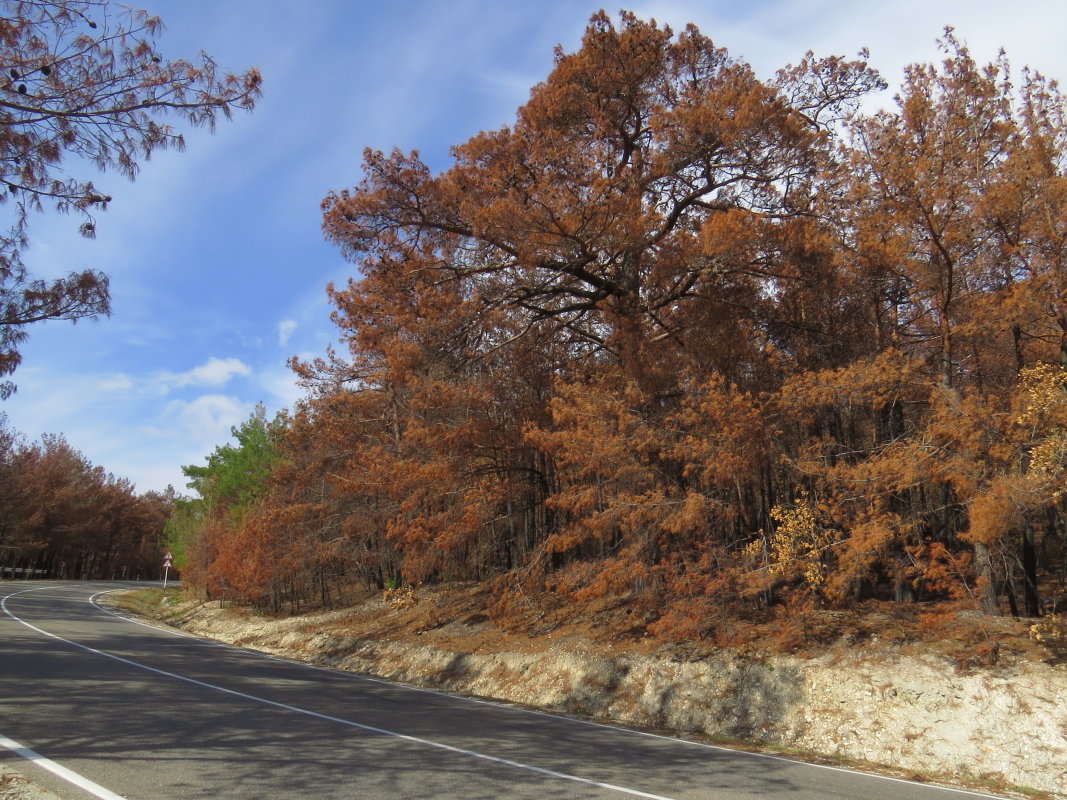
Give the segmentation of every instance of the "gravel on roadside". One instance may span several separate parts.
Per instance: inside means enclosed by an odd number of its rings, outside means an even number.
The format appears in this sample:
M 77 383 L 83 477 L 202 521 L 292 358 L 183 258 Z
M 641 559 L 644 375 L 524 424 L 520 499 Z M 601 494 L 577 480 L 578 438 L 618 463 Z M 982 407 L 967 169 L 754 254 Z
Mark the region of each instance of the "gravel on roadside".
M 58 796 L 42 787 L 21 773 L 5 765 L 0 768 L 0 800 L 61 800 Z

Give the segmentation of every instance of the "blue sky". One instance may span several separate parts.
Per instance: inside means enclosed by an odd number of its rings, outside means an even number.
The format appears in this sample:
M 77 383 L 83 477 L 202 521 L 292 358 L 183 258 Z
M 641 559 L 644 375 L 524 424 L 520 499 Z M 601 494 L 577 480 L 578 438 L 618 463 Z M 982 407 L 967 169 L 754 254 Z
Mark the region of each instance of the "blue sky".
M 171 59 L 205 51 L 232 72 L 256 65 L 264 75 L 264 97 L 254 112 L 220 124 L 215 134 L 188 130 L 186 153 L 157 153 L 133 183 L 113 174 L 92 177 L 113 202 L 98 221 L 95 241 L 77 235 L 78 218 L 44 214 L 33 218 L 27 262 L 39 277 L 96 267 L 112 278 L 113 315 L 103 320 L 33 325 L 15 381 L 19 392 L 0 406 L 12 426 L 32 438 L 60 432 L 91 461 L 147 490 L 185 487 L 180 465 L 201 462 L 261 402 L 272 412 L 291 405 L 301 395 L 285 365 L 290 356 L 318 357 L 335 338 L 323 287 L 330 281 L 343 283 L 354 271 L 321 236 L 319 205 L 326 193 L 358 183 L 363 147 L 418 149 L 434 170 L 448 166 L 448 149 L 479 131 L 510 123 L 532 86 L 549 73 L 555 44 L 573 51 L 591 14 L 603 4 L 581 0 L 392 0 L 309 0 L 299 6 L 272 0 L 129 0 L 164 18 L 161 50 Z M 1028 64 L 1049 76 L 1067 80 L 1067 50 L 1062 44 L 1067 8 L 1062 0 L 882 2 L 864 3 L 823 0 L 652 0 L 627 6 L 638 14 L 681 29 L 688 21 L 766 77 L 811 49 L 820 55 L 852 55 L 864 45 L 892 88 L 906 63 L 939 59 L 934 41 L 950 23 L 981 63 L 993 59 L 1003 46 L 1016 67 Z

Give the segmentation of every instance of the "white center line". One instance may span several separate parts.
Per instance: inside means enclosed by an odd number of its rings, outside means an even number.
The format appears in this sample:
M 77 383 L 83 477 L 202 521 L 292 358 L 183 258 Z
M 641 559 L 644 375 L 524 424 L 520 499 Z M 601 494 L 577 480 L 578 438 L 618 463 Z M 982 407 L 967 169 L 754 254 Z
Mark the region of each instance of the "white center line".
M 43 635 L 81 649 L 145 671 L 269 706 L 358 729 L 453 753 L 523 770 L 558 779 L 609 790 L 650 800 L 673 800 L 668 797 L 590 779 L 495 756 L 348 720 L 237 691 L 152 667 L 69 640 L 44 630 L 20 618 L 7 608 L 7 599 L 23 592 L 17 592 L 0 599 L 0 608 L 15 621 Z M 109 800 L 119 796 L 109 793 Z

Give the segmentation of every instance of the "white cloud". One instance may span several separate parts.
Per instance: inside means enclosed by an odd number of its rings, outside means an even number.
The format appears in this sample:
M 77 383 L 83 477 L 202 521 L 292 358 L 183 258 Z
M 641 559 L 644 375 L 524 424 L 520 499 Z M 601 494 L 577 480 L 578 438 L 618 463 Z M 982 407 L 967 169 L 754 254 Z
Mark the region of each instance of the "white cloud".
M 218 359 L 212 356 L 207 362 L 186 372 L 177 374 L 165 373 L 161 376 L 162 382 L 172 387 L 195 386 L 204 386 L 215 387 L 225 385 L 233 376 L 242 375 L 246 376 L 251 374 L 251 368 L 237 358 Z
M 252 405 L 244 403 L 234 397 L 215 394 L 206 394 L 198 397 L 191 401 L 174 400 L 167 404 L 161 417 L 170 428 L 160 433 L 167 436 L 180 438 L 210 447 L 227 439 L 230 434 L 230 429 L 241 422 L 251 413 Z
M 285 319 L 278 323 L 278 342 L 280 346 L 286 345 L 290 338 L 297 328 L 298 324 L 295 320 L 289 319 Z
M 306 397 L 306 391 L 298 385 L 296 375 L 286 367 L 272 367 L 260 371 L 258 375 L 258 385 L 265 394 L 263 400 L 269 411 L 273 414 L 273 410 L 284 408 L 291 410 L 295 407 L 297 401 Z
M 934 45 L 947 24 L 955 26 L 957 35 L 970 46 L 973 56 L 981 65 L 995 58 L 1000 47 L 1004 47 L 1016 68 L 1028 64 L 1055 78 L 1067 78 L 1067 50 L 1062 47 L 1062 24 L 1034 25 L 1034 19 L 1064 21 L 1063 0 L 1031 0 L 1022 14 L 1016 6 L 992 0 L 891 0 L 881 3 L 839 3 L 828 0 L 778 0 L 774 2 L 744 3 L 701 0 L 644 0 L 630 7 L 641 18 L 653 17 L 679 31 L 691 20 L 718 45 L 727 47 L 731 54 L 751 62 L 760 76 L 769 77 L 776 69 L 797 61 L 809 48 L 819 55 L 853 56 L 861 47 L 869 47 L 872 64 L 891 85 L 886 100 L 899 88 L 905 64 L 917 62 L 939 62 L 943 56 Z
M 97 390 L 102 392 L 127 391 L 134 388 L 134 381 L 128 376 L 124 374 L 118 374 L 113 376 L 99 379 L 95 385 Z

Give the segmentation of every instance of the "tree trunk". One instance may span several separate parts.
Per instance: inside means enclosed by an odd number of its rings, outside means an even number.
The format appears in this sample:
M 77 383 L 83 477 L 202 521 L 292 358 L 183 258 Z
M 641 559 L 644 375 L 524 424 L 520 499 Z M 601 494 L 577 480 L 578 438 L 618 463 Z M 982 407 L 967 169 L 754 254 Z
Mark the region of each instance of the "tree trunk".
M 1027 617 L 1035 617 L 1040 616 L 1040 605 L 1037 587 L 1037 556 L 1033 526 L 1028 522 L 1024 525 L 1022 540 L 1022 556 L 1024 587 L 1025 611 Z
M 975 543 L 974 548 L 976 565 L 979 578 L 979 598 L 980 609 L 985 613 L 999 616 L 1001 612 L 997 598 L 996 585 L 994 578 L 991 558 L 988 547 L 983 543 Z

